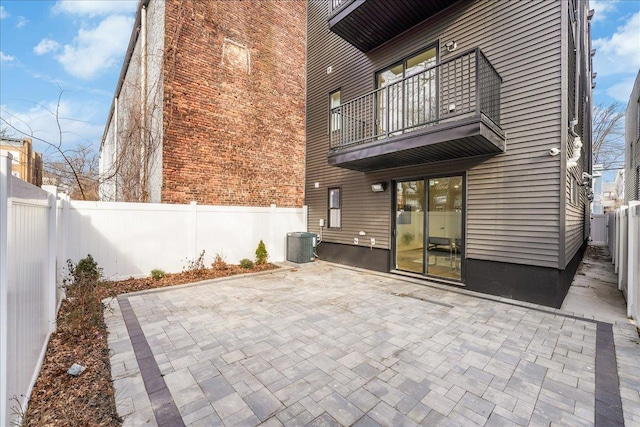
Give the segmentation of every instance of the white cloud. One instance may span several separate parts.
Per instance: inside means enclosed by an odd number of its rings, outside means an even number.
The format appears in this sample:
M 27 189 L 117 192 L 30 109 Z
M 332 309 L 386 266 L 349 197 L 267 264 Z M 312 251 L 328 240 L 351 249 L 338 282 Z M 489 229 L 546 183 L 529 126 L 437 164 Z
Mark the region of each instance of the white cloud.
M 37 151 L 45 151 L 49 147 L 41 141 L 46 141 L 52 144 L 57 144 L 61 143 L 56 116 L 56 108 L 58 108 L 59 122 L 62 129 L 62 149 L 74 148 L 77 144 L 91 144 L 98 146 L 103 130 L 103 125 L 92 123 L 97 113 L 97 106 L 91 103 L 67 101 L 62 100 L 58 106 L 57 101 L 46 101 L 28 108 L 20 110 L 11 108 L 6 105 L 1 105 L 0 109 L 3 119 L 10 123 L 10 131 L 16 134 L 20 133 L 34 138 L 34 143 Z M 3 122 L 3 127 L 7 126 Z
M 133 17 L 129 17 L 118 15 L 107 16 L 96 28 L 88 29 L 80 29 L 72 44 L 65 45 L 63 53 L 56 57 L 70 75 L 84 79 L 91 79 L 95 77 L 102 71 L 114 66 L 125 53 L 134 21 Z
M 15 57 L 13 56 L 4 54 L 1 50 L 0 53 L 0 61 L 5 62 L 10 62 L 15 60 Z
M 42 55 L 51 52 L 53 52 L 59 49 L 59 45 L 56 41 L 51 39 L 45 38 L 40 41 L 33 49 L 34 53 L 37 55 Z
M 622 73 L 636 72 L 640 66 L 640 56 L 639 52 L 640 40 L 640 12 L 636 12 L 623 26 L 617 28 L 616 32 L 609 38 L 601 38 L 593 41 L 593 46 L 598 50 L 594 59 L 594 69 L 601 75 L 610 75 Z
M 0 19 L 4 19 L 10 16 L 10 15 L 3 6 L 0 5 Z
M 628 103 L 635 79 L 635 77 L 630 77 L 623 80 L 618 83 L 611 86 L 606 89 L 606 93 L 612 98 L 623 103 L 625 105 Z
M 16 28 L 21 29 L 30 21 L 27 19 L 23 16 L 18 16 L 18 21 L 16 24 Z
M 616 7 L 617 0 L 596 0 L 594 1 L 590 1 L 590 7 L 595 10 L 595 14 L 593 18 L 593 22 L 605 21 L 607 17 L 612 12 L 616 11 Z
M 115 14 L 127 14 L 135 12 L 138 1 L 134 0 L 61 0 L 56 3 L 52 9 L 54 13 L 64 13 L 88 17 L 101 16 Z

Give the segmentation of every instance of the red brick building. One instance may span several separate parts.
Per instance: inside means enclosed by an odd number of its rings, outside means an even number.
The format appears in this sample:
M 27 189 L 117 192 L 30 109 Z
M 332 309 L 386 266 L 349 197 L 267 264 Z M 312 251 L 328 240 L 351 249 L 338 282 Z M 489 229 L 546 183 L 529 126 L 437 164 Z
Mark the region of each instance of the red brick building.
M 103 179 L 101 194 L 102 200 L 118 200 L 184 203 L 195 201 L 202 204 L 299 207 L 304 204 L 306 3 L 301 1 L 218 1 L 142 0 L 102 141 L 101 168 Z

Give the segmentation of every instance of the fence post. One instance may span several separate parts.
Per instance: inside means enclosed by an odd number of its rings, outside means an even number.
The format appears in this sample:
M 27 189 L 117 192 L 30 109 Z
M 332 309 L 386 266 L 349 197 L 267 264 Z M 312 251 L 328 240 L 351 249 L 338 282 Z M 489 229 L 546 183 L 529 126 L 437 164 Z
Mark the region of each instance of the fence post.
M 49 332 L 54 332 L 56 323 L 57 293 L 57 265 L 56 261 L 57 257 L 57 187 L 49 185 L 43 185 L 42 189 L 49 193 L 48 199 L 49 203 L 48 228 L 48 259 L 47 278 L 46 278 L 48 314 Z
M 627 261 L 628 227 L 628 206 L 621 206 L 619 209 L 619 241 L 617 257 L 618 265 L 618 289 L 622 291 L 627 298 Z
M 638 256 L 640 249 L 639 245 L 640 227 L 639 228 L 640 217 L 638 217 L 638 209 L 640 209 L 640 202 L 636 201 L 630 201 L 628 209 L 628 222 L 629 226 L 628 239 L 628 259 L 627 263 L 628 267 L 627 284 L 627 316 L 636 318 L 634 315 L 637 310 L 635 304 L 638 293 Z
M 59 221 L 60 221 L 59 235 L 60 240 L 59 245 L 59 252 L 57 255 L 57 279 L 59 284 L 61 284 L 64 276 L 64 270 L 68 257 L 68 249 L 70 238 L 70 198 L 68 194 L 62 193 L 60 200 L 62 209 L 61 209 Z M 57 303 L 63 299 L 64 293 L 63 289 L 61 286 L 57 295 Z
M 303 227 L 304 231 L 308 231 L 308 207 L 307 205 L 303 205 L 302 210 L 302 219 Z
M 198 226 L 197 203 L 196 201 L 191 201 L 189 207 L 190 211 L 188 228 L 189 226 L 189 234 L 191 243 L 192 253 L 187 259 L 190 260 L 195 260 L 198 258 L 199 254 L 197 246 Z
M 8 293 L 8 244 L 9 198 L 11 194 L 12 162 L 13 158 L 11 154 L 5 151 L 0 151 L 0 424 L 8 423 L 9 419 L 7 412 L 8 401 L 7 390 L 7 364 L 8 350 L 7 346 L 8 326 L 8 307 L 7 303 Z
M 619 272 L 619 268 L 618 270 L 619 265 L 618 260 L 619 249 L 620 235 L 620 209 L 618 208 L 613 212 L 614 218 L 614 236 L 615 234 L 614 249 L 613 259 L 614 265 L 614 271 L 617 275 Z
M 269 233 L 269 241 L 265 242 L 265 244 L 268 250 L 272 251 L 272 259 L 280 253 L 280 245 L 275 245 L 276 239 L 276 225 L 279 225 L 277 212 L 276 209 L 276 204 L 270 204 Z

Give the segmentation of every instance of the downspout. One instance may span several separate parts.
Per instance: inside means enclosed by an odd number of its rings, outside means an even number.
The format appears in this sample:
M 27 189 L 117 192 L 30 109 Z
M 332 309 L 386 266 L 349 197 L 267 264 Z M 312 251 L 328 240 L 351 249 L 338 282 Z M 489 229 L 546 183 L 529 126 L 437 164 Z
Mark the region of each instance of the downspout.
M 147 32 L 147 6 L 143 5 L 141 9 L 141 79 L 140 83 L 141 87 L 140 93 L 141 99 L 141 127 L 140 131 L 141 143 L 141 174 L 140 178 L 141 182 L 141 191 L 142 201 L 148 201 L 147 192 L 148 192 L 147 177 L 149 159 L 147 159 L 146 133 L 147 119 Z
M 580 14 L 581 10 L 575 10 L 574 13 L 576 18 L 575 27 L 575 76 L 574 111 L 574 119 L 578 120 L 579 116 L 578 103 L 579 101 L 581 89 L 579 85 L 580 69 L 581 65 L 580 61 L 581 43 L 582 38 L 581 29 L 581 18 Z M 572 129 L 572 133 L 575 135 L 574 129 Z M 585 125 L 582 122 L 581 125 Z

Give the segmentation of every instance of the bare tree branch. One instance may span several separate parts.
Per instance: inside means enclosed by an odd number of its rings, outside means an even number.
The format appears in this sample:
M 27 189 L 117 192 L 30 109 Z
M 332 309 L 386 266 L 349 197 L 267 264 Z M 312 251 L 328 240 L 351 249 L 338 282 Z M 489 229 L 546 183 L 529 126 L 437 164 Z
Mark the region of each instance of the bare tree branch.
M 62 96 L 64 92 L 59 86 L 60 91 L 59 93 L 55 113 L 45 107 L 46 110 L 53 114 L 56 120 L 56 124 L 58 129 L 58 139 L 57 143 L 52 142 L 35 136 L 34 132 L 30 125 L 23 120 L 13 115 L 8 114 L 13 118 L 19 121 L 29 129 L 29 134 L 27 134 L 31 139 L 39 141 L 54 149 L 57 154 L 62 157 L 64 165 L 64 170 L 73 177 L 73 186 L 70 188 L 77 188 L 82 199 L 86 201 L 87 197 L 85 190 L 85 186 L 87 183 L 87 179 L 81 178 L 76 166 L 72 160 L 62 148 L 63 138 L 63 131 L 61 126 L 59 113 Z M 0 117 L 0 120 L 11 129 L 20 134 L 26 134 L 9 121 L 3 117 Z M 52 163 L 57 163 L 48 159 L 43 164 Z
M 593 163 L 603 165 L 604 169 L 608 169 L 613 165 L 624 159 L 625 150 L 624 137 L 624 110 L 621 103 L 615 102 L 607 105 L 599 104 L 594 106 L 593 117 L 593 140 L 592 144 L 593 156 Z

